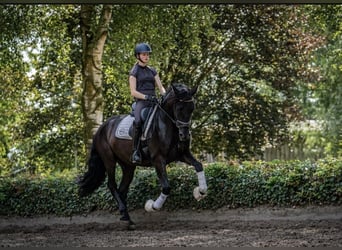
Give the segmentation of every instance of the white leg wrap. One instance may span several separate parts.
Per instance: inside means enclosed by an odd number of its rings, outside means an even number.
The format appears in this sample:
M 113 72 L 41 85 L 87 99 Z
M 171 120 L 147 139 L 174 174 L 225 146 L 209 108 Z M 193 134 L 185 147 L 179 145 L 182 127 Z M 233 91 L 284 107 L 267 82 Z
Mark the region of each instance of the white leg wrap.
M 205 193 L 207 192 L 207 187 L 204 171 L 200 171 L 202 172 L 197 172 L 199 186 L 200 192 Z
M 156 201 L 154 201 L 153 206 L 153 208 L 158 210 L 161 209 L 161 208 L 165 202 L 168 196 L 169 195 L 166 195 L 162 193 L 161 193 L 159 197 L 158 197 Z

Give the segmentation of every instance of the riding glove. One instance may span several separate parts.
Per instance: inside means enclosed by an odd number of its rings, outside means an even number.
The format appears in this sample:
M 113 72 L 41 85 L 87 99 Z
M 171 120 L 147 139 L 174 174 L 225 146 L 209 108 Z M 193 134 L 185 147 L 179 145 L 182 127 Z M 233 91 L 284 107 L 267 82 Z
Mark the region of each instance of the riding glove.
M 150 95 L 145 95 L 145 100 L 147 100 L 151 102 L 152 103 L 158 103 L 158 100 L 156 96 Z

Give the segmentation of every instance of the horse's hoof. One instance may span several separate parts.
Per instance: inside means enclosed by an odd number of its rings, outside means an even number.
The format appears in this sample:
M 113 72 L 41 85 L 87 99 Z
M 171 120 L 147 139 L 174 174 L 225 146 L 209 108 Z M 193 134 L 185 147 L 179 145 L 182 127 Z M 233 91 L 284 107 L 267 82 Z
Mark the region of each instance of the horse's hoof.
M 129 217 L 125 216 L 122 216 L 120 219 L 120 221 L 127 222 L 129 222 Z
M 135 230 L 136 228 L 136 224 L 134 222 L 130 221 L 129 221 L 127 229 L 130 230 Z
M 136 226 L 134 222 L 129 219 L 122 217 L 121 219 L 120 217 L 120 221 L 119 223 L 120 227 L 124 230 L 135 230 L 136 228 Z
M 206 193 L 202 193 L 201 194 L 200 189 L 198 186 L 194 188 L 193 193 L 194 198 L 198 201 L 199 201 L 205 197 L 206 197 Z
M 153 205 L 154 201 L 150 199 L 151 200 L 147 200 L 145 204 L 145 207 L 144 207 L 147 212 L 154 212 L 155 210 L 153 207 Z

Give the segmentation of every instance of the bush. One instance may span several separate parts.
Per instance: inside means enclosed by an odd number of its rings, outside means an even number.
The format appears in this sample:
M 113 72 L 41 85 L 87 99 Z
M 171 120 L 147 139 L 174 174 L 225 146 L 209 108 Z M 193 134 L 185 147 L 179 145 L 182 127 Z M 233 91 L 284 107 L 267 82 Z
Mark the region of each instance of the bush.
M 163 208 L 168 210 L 187 209 L 215 209 L 225 206 L 233 208 L 242 207 L 253 207 L 261 205 L 281 206 L 328 205 L 341 205 L 342 189 L 342 159 L 322 159 L 313 163 L 309 161 L 300 161 L 244 162 L 240 164 L 231 164 L 217 163 L 206 166 L 205 170 L 208 186 L 208 196 L 198 203 L 192 196 L 193 189 L 197 184 L 197 178 L 193 167 L 179 166 L 168 168 L 169 181 L 172 189 L 171 194 Z M 78 187 L 76 181 L 78 173 L 70 173 L 41 177 L 23 176 L 16 178 L 3 178 L 0 184 L 0 215 L 14 215 L 27 216 L 40 214 L 69 215 L 87 213 L 94 210 L 108 210 L 113 211 L 117 210 L 116 204 L 105 183 L 90 196 L 83 198 L 78 198 Z M 138 168 L 128 195 L 128 202 L 129 210 L 143 208 L 145 201 L 150 198 L 156 199 L 160 192 L 159 182 L 153 169 Z

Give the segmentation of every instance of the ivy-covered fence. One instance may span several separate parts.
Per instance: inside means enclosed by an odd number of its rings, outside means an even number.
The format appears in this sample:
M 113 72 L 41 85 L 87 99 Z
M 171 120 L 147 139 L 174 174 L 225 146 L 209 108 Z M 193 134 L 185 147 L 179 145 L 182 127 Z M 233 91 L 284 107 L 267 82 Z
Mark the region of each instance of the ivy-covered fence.
M 227 163 L 220 163 L 211 164 L 205 167 L 208 186 L 208 196 L 198 203 L 192 196 L 193 189 L 197 184 L 197 178 L 193 168 L 186 166 L 178 166 L 167 168 L 172 191 L 163 209 L 171 210 L 184 209 L 214 209 L 226 206 L 231 208 L 244 207 L 254 207 L 260 205 L 280 206 L 331 205 L 342 205 L 342 159 L 333 158 L 320 160 L 316 162 L 304 161 L 279 161 L 265 162 L 261 161 L 225 164 Z M 105 183 L 90 196 L 83 198 L 78 198 L 77 173 L 69 173 L 67 174 L 50 175 L 43 177 L 29 177 L 5 178 L 0 181 L 0 215 L 17 215 L 24 216 L 50 214 L 62 216 L 87 213 L 94 210 L 108 210 L 113 211 L 118 208 Z M 130 209 L 142 209 L 146 200 L 151 198 L 156 199 L 160 192 L 159 182 L 153 169 L 138 168 L 128 196 L 128 205 Z

